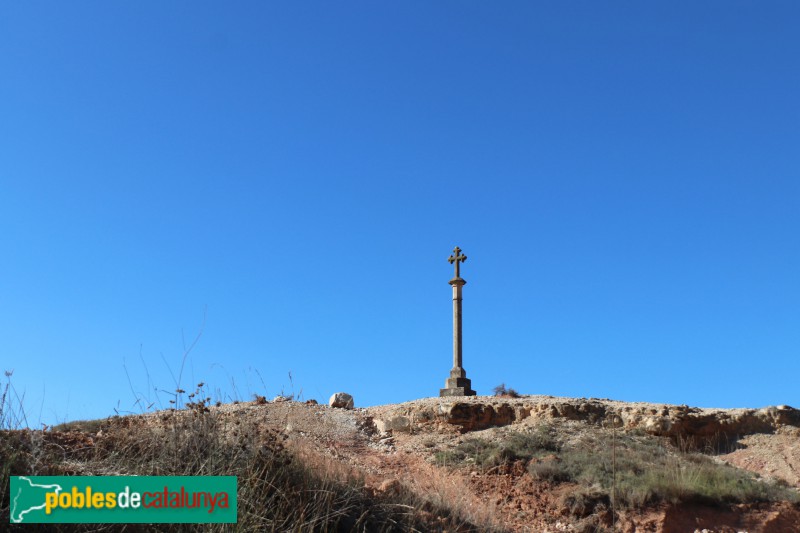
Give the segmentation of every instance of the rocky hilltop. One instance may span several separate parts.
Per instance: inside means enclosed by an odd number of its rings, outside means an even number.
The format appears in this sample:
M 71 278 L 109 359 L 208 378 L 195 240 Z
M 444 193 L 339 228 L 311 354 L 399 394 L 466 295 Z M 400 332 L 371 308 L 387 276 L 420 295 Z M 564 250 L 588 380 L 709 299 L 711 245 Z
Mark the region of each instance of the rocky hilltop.
M 668 448 L 702 452 L 716 464 L 733 467 L 752 472 L 760 482 L 785 484 L 800 490 L 800 410 L 784 405 L 753 409 L 720 409 L 661 404 L 620 402 L 607 399 L 563 398 L 548 396 L 526 396 L 517 398 L 502 397 L 428 398 L 400 404 L 371 407 L 364 410 L 364 416 L 371 420 L 380 439 L 390 438 L 402 454 L 425 454 L 425 446 L 440 449 L 456 448 L 474 438 L 501 444 L 520 433 L 525 434 L 538 427 L 550 427 L 566 446 L 588 440 L 607 448 L 610 442 L 609 431 L 618 435 L 640 435 Z M 756 502 L 735 504 L 716 502 L 649 502 L 638 509 L 622 511 L 610 521 L 603 507 L 577 513 L 569 506 L 570 491 L 579 492 L 584 489 L 571 484 L 534 483 L 524 469 L 499 469 L 492 473 L 471 467 L 468 487 L 482 498 L 495 498 L 495 510 L 512 529 L 527 531 L 601 531 L 610 527 L 623 531 L 800 532 L 800 508 L 797 504 Z M 682 465 L 676 476 L 685 475 L 688 470 Z M 494 483 L 495 490 L 486 490 L 486 483 Z M 648 465 L 642 464 L 642 476 Z
M 800 531 L 800 410 L 785 405 L 755 409 L 713 409 L 675 405 L 621 402 L 606 399 L 562 398 L 549 396 L 497 397 L 423 398 L 405 403 L 346 410 L 289 403 L 267 406 L 268 417 L 288 430 L 293 439 L 361 472 L 367 486 L 380 493 L 407 490 L 448 501 L 480 523 L 499 530 L 542 532 L 557 531 L 751 532 L 784 533 Z M 661 500 L 655 497 L 611 510 L 613 503 L 594 482 L 579 474 L 568 480 L 534 475 L 550 463 L 567 464 L 573 450 L 588 449 L 592 455 L 608 460 L 600 466 L 612 470 L 611 449 L 617 443 L 616 459 L 642 463 L 632 466 L 636 476 L 647 478 L 649 469 L 657 475 L 694 478 L 703 476 L 692 465 L 705 459 L 710 467 L 751 474 L 756 485 L 785 487 L 790 491 L 786 501 L 767 501 L 766 492 L 738 500 L 735 492 L 714 501 L 713 490 L 723 490 L 724 480 L 711 475 L 711 493 L 694 497 L 687 493 Z M 507 443 L 539 433 L 546 427 L 556 446 L 528 455 L 508 450 Z M 481 450 L 498 451 L 500 459 L 481 460 Z M 625 452 L 635 452 L 640 447 L 651 451 L 625 459 Z M 576 503 L 576 493 L 587 501 Z M 742 477 L 735 484 L 749 482 Z
M 709 409 L 684 406 L 542 396 L 428 398 L 397 404 L 359 408 L 346 401 L 339 408 L 280 397 L 272 401 L 258 395 L 254 401 L 213 406 L 204 401 L 191 403 L 182 409 L 72 423 L 46 431 L 0 432 L 0 459 L 13 470 L 82 475 L 112 474 L 237 475 L 240 489 L 240 530 L 448 531 L 609 532 L 787 533 L 800 531 L 800 410 L 785 406 L 750 409 Z
M 800 410 L 784 405 L 755 409 L 711 409 L 677 405 L 620 402 L 606 399 L 578 399 L 547 396 L 529 396 L 514 398 L 473 396 L 454 399 L 425 399 L 394 405 L 374 407 L 367 410 L 372 415 L 379 430 L 411 431 L 431 425 L 456 427 L 462 432 L 466 432 L 521 423 L 529 419 L 531 423 L 557 420 L 571 420 L 604 427 L 613 427 L 629 430 L 639 429 L 655 436 L 678 437 L 724 437 L 730 439 L 756 433 L 774 433 L 778 431 L 791 431 L 800 427 Z

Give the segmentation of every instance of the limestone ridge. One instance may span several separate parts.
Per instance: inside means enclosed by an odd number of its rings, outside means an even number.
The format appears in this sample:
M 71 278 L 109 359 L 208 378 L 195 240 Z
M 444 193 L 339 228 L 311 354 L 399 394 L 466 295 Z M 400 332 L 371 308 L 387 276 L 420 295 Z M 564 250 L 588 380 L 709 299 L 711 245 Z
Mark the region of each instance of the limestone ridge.
M 528 422 L 543 422 L 561 419 L 583 422 L 598 426 L 642 430 L 649 435 L 671 437 L 688 437 L 740 436 L 750 434 L 783 432 L 800 435 L 800 410 L 785 405 L 754 409 L 714 409 L 662 404 L 629 403 L 610 400 L 561 398 L 542 396 L 528 396 L 516 399 L 482 397 L 465 400 L 441 400 L 437 403 L 421 400 L 384 408 L 373 408 L 375 419 L 388 427 L 395 425 L 393 418 L 400 414 L 409 420 L 407 431 L 418 431 L 427 425 L 450 426 L 462 432 L 467 432 Z

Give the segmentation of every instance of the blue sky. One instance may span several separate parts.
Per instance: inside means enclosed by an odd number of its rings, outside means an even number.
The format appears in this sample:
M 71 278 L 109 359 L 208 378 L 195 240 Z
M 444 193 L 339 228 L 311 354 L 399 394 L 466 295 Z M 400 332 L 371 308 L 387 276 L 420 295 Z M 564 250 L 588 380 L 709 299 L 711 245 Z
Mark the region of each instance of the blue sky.
M 181 386 L 205 380 L 224 399 L 293 391 L 323 401 L 336 390 L 349 391 L 361 406 L 436 396 L 450 369 L 452 333 L 449 253 L 456 244 L 464 250 L 464 366 L 481 395 L 503 382 L 525 393 L 716 406 L 800 405 L 800 246 L 800 37 L 796 2 L 505 2 L 192 2 L 5 2 L 0 10 L 0 365 L 10 371 L 34 424 L 138 410 L 137 395 L 166 404 L 169 397 L 152 389 L 173 390 L 184 350 L 202 327 L 202 335 L 187 359 Z

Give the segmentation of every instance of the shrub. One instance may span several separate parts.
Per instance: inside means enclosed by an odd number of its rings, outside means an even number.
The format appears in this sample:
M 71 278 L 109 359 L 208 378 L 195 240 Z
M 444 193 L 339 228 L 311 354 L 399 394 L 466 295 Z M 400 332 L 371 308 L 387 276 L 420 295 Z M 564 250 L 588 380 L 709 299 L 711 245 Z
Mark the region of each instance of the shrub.
M 517 398 L 521 396 L 515 389 L 511 388 L 506 388 L 505 383 L 501 383 L 500 385 L 496 386 L 493 390 L 494 396 Z
M 555 438 L 551 427 L 547 425 L 540 425 L 533 432 L 527 433 L 513 432 L 500 442 L 476 438 L 466 439 L 454 449 L 437 453 L 434 457 L 434 461 L 440 465 L 446 465 L 464 462 L 486 467 L 491 467 L 512 462 L 518 460 L 526 460 L 538 455 L 559 450 L 560 446 Z
M 528 471 L 534 478 L 555 483 L 572 482 L 591 489 L 595 500 L 598 492 L 621 506 L 632 508 L 659 501 L 708 503 L 713 504 L 770 501 L 800 501 L 797 492 L 779 483 L 766 482 L 755 478 L 752 474 L 726 465 L 715 463 L 711 458 L 696 452 L 681 452 L 671 447 L 668 441 L 647 436 L 622 434 L 595 436 L 585 434 L 576 445 L 560 446 L 551 427 L 542 424 L 530 433 L 512 433 L 499 443 L 476 438 L 466 440 L 454 449 L 438 455 L 436 459 L 439 464 L 454 464 L 470 462 L 482 466 L 489 467 L 518 460 L 528 460 Z

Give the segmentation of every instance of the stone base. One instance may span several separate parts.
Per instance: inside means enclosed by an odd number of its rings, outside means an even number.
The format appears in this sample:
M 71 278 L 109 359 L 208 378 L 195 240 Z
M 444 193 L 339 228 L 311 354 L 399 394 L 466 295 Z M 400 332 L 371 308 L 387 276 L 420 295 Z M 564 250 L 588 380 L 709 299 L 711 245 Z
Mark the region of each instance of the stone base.
M 475 391 L 471 389 L 471 380 L 465 377 L 451 377 L 446 379 L 445 388 L 440 389 L 440 397 L 451 396 L 472 396 L 477 395 Z
M 476 392 L 468 387 L 458 387 L 454 388 L 450 388 L 440 389 L 440 397 L 461 396 L 475 396 Z

